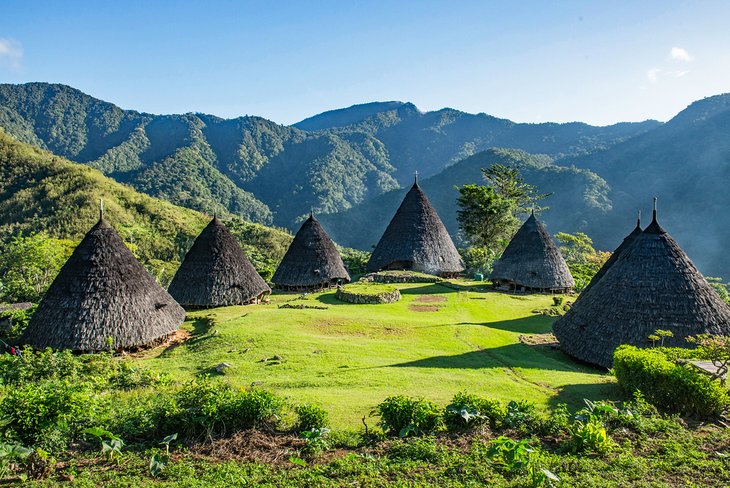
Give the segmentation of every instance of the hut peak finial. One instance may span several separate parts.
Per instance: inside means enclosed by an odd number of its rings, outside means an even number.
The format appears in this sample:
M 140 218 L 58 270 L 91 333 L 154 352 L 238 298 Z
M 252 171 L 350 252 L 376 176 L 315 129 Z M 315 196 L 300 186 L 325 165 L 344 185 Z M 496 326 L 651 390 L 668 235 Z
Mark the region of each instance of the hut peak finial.
M 418 171 L 416 170 L 414 174 L 415 174 L 414 183 L 416 185 L 418 185 Z
M 638 210 L 637 223 L 637 227 L 640 227 L 641 221 L 641 210 Z
M 313 207 L 310 207 L 310 218 L 314 218 L 314 211 Z
M 104 212 L 103 203 L 103 198 L 100 198 L 100 220 L 104 219 L 103 218 L 103 210 Z
M 656 222 L 657 220 L 657 197 L 654 197 L 653 202 L 653 221 Z

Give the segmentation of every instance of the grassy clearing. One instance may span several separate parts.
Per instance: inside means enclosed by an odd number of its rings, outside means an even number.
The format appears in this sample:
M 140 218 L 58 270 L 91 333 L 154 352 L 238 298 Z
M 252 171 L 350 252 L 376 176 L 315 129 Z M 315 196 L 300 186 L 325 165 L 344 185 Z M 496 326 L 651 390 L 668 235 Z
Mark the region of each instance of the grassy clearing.
M 233 385 L 244 387 L 256 384 L 287 396 L 293 401 L 319 404 L 328 411 L 334 428 L 358 428 L 376 405 L 389 395 L 398 394 L 421 396 L 446 405 L 456 392 L 463 390 L 505 401 L 525 399 L 546 407 L 564 402 L 577 408 L 584 399 L 611 399 L 619 396 L 614 380 L 604 372 L 577 364 L 561 353 L 542 346 L 530 346 L 520 343 L 520 335 L 549 333 L 553 318 L 532 314 L 532 310 L 549 307 L 553 297 L 540 295 L 519 296 L 489 292 L 482 286 L 476 291 L 457 291 L 438 284 L 396 284 L 404 298 L 395 304 L 367 305 L 347 304 L 336 299 L 333 292 L 311 294 L 302 299 L 296 295 L 274 294 L 270 305 L 223 308 L 192 313 L 185 325 L 194 337 L 178 347 L 150 351 L 137 360 L 149 368 L 170 373 L 178 380 L 215 373 L 214 367 L 222 362 L 230 364 L 224 376 Z M 327 310 L 313 309 L 279 309 L 278 305 L 292 301 L 296 304 L 327 306 Z M 260 361 L 279 355 L 283 360 Z

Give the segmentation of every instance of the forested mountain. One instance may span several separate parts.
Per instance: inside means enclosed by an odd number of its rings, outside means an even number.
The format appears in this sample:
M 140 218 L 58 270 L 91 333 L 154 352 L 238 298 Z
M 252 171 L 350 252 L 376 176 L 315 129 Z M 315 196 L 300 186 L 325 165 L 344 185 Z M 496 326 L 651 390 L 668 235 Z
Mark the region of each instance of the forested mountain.
M 657 121 L 647 121 L 640 123 L 621 123 L 604 127 L 597 127 L 578 122 L 563 124 L 552 123 L 530 124 L 517 123 L 483 114 L 470 114 L 448 108 L 430 112 L 421 112 L 411 103 L 388 102 L 377 104 L 356 105 L 347 109 L 326 112 L 294 125 L 301 128 L 316 128 L 336 133 L 343 136 L 358 133 L 370 134 L 383 142 L 388 152 L 390 160 L 396 168 L 394 175 L 402 185 L 407 184 L 415 171 L 426 177 L 432 176 L 455 162 L 492 147 L 507 147 L 516 148 L 532 153 L 547 154 L 556 158 L 571 155 L 585 154 L 608 147 L 659 126 Z M 340 125 L 347 119 L 353 121 L 347 126 Z
M 728 205 L 725 189 L 730 170 L 730 94 L 697 101 L 666 124 L 651 121 L 595 127 L 580 123 L 560 124 L 520 124 L 482 114 L 469 114 L 450 109 L 422 113 L 410 102 L 378 102 L 325 112 L 288 127 L 252 115 L 229 120 L 202 114 L 154 115 L 122 109 L 63 85 L 31 83 L 23 85 L 0 85 L 0 126 L 15 138 L 101 170 L 105 174 L 136 189 L 180 205 L 210 213 L 224 211 L 249 220 L 296 229 L 298 219 L 313 209 L 333 227 L 333 236 L 343 244 L 365 249 L 374 244 L 404 192 L 418 170 L 426 189 L 450 230 L 456 232 L 453 185 L 481 182 L 480 167 L 499 161 L 521 166 L 528 181 L 555 195 L 547 203 L 552 209 L 543 215 L 552 232 L 585 230 L 601 249 L 612 249 L 632 227 L 636 209 L 649 210 L 652 196 L 659 196 L 662 221 L 706 273 L 730 276 L 730 259 L 722 248 L 730 233 L 724 210 Z M 530 156 L 519 151 L 489 150 L 494 147 L 508 147 L 546 156 Z
M 154 260 L 174 262 L 182 257 L 193 240 L 211 218 L 196 211 L 176 206 L 140 193 L 101 174 L 98 170 L 65 160 L 46 151 L 18 142 L 0 130 L 0 244 L 14 236 L 46 231 L 52 237 L 79 240 L 99 219 L 99 202 L 103 197 L 106 216 L 126 242 L 133 246 L 136 254 L 146 263 Z M 269 266 L 281 259 L 291 239 L 287 233 L 256 224 L 247 223 L 236 219 L 229 224 L 251 257 L 261 266 Z
M 606 150 L 582 157 L 565 159 L 559 162 L 591 169 L 602 176 L 612 189 L 609 195 L 614 209 L 590 225 L 590 231 L 599 245 L 610 249 L 622 238 L 614 229 L 630 230 L 632 218 L 637 209 L 643 209 L 646 223 L 650 217 L 652 197 L 658 196 L 660 221 L 705 273 L 730 277 L 730 255 L 725 248 L 730 240 L 730 194 L 727 189 L 730 178 L 730 93 L 697 101 L 662 126 Z
M 20 85 L 0 85 L 0 126 L 19 140 L 93 167 L 146 193 L 208 213 L 225 210 L 249 220 L 295 228 L 297 219 L 313 208 L 321 214 L 340 212 L 408 183 L 417 169 L 425 178 L 464 158 L 493 146 L 515 147 L 556 157 L 602 149 L 659 125 L 655 121 L 598 128 L 582 124 L 518 124 L 483 114 L 473 115 L 450 109 L 421 113 L 413 104 L 398 102 L 371 103 L 321 114 L 289 128 L 258 117 L 243 117 L 227 120 L 204 114 L 155 115 L 125 110 L 66 86 L 38 83 Z
M 556 165 L 548 155 L 532 155 L 520 150 L 494 148 L 474 155 L 450 166 L 437 175 L 419 182 L 451 234 L 457 237 L 458 227 L 456 219 L 456 201 L 458 194 L 456 187 L 466 184 L 484 182 L 481 169 L 497 163 L 519 168 L 526 181 L 538 187 L 541 193 L 554 193 L 542 203 L 550 208 L 539 217 L 545 220 L 551 232 L 565 231 L 570 232 L 580 231 L 589 232 L 593 221 L 611 211 L 611 202 L 608 196 L 609 188 L 602 178 L 588 170 Z M 375 245 L 401 202 L 407 189 L 398 189 L 384 194 L 366 203 L 340 213 L 320 217 L 334 239 L 343 245 L 366 248 Z

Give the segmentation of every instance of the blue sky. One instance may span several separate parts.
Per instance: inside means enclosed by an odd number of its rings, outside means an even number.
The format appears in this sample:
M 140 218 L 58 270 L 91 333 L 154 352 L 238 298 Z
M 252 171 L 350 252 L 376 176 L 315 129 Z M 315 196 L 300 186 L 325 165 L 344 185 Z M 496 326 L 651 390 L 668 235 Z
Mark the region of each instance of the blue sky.
M 370 101 L 398 100 L 414 102 L 423 111 L 447 106 L 474 113 L 481 112 L 522 122 L 579 120 L 600 125 L 653 118 L 665 121 L 696 99 L 730 91 L 730 2 L 724 1 L 503 1 L 249 1 L 125 1 L 121 2 L 4 0 L 0 5 L 0 82 L 46 81 L 64 83 L 125 108 L 155 113 L 207 112 L 228 118 L 250 113 L 288 124 L 322 111 Z

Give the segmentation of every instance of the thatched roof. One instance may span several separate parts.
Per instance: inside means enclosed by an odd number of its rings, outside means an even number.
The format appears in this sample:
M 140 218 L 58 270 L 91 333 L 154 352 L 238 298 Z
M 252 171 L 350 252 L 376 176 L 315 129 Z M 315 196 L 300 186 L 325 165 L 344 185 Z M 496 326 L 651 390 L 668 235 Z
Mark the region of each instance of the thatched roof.
M 295 236 L 291 244 L 272 278 L 272 282 L 278 287 L 284 288 L 307 289 L 313 289 L 327 287 L 339 282 L 346 283 L 350 281 L 350 277 L 345 267 L 341 257 L 334 244 L 316 218 L 312 214 L 303 224 Z
M 62 268 L 35 312 L 22 338 L 23 342 L 38 348 L 68 349 L 87 352 L 110 349 L 109 337 L 113 348 L 128 348 L 149 344 L 174 332 L 184 320 L 185 312 L 165 290 L 161 287 L 132 254 L 112 227 L 105 220 L 101 220 L 89 231 Z
M 635 237 L 642 233 L 641 225 L 639 216 L 636 227 L 626 236 L 622 242 L 613 252 L 609 258 L 594 276 L 589 283 L 583 290 L 579 298 L 600 280 L 623 252 L 634 241 Z
M 507 246 L 499 260 L 495 263 L 490 279 L 495 282 L 505 282 L 532 289 L 553 290 L 560 290 L 571 289 L 574 285 L 574 281 L 565 261 L 556 244 L 541 222 L 537 219 L 533 213 L 520 228 Z
M 393 217 L 372 254 L 367 266 L 369 273 L 386 269 L 407 269 L 437 275 L 452 275 L 464 270 L 463 262 L 451 238 L 441 220 L 416 180 Z
M 672 330 L 674 337 L 665 339 L 665 345 L 687 347 L 685 337 L 702 333 L 730 335 L 730 310 L 668 233 L 657 223 L 655 211 L 653 221 L 620 255 L 600 280 L 583 295 L 565 315 L 554 323 L 553 330 L 565 352 L 581 360 L 606 367 L 611 367 L 613 350 L 622 343 L 645 347 L 650 345 L 648 338 L 657 329 Z
M 272 291 L 255 269 L 246 256 L 235 238 L 218 218 L 214 217 L 193 243 L 170 285 L 168 291 L 182 306 L 192 308 L 203 308 L 236 305 L 251 303 L 263 294 Z

